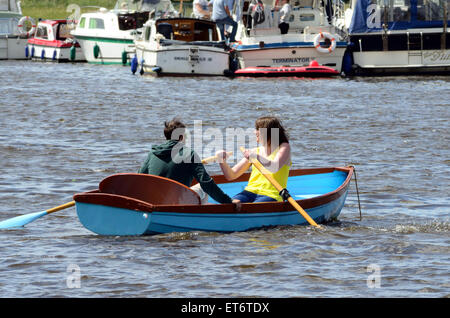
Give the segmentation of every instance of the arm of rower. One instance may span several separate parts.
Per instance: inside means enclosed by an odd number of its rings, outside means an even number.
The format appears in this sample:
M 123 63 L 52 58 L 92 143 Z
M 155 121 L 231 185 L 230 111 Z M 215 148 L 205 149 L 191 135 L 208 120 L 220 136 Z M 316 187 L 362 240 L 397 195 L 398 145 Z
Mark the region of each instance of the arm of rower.
M 236 179 L 244 173 L 250 168 L 251 164 L 246 158 L 244 158 L 240 161 L 232 168 L 225 162 L 221 163 L 220 164 L 221 169 L 226 179 L 230 181 Z
M 273 160 L 269 160 L 269 159 L 263 156 L 258 154 L 257 157 L 258 161 L 271 172 L 273 173 L 277 172 L 280 168 L 289 163 L 291 156 L 290 151 L 290 147 L 289 143 L 283 143 L 280 147 L 279 151 L 278 152 Z

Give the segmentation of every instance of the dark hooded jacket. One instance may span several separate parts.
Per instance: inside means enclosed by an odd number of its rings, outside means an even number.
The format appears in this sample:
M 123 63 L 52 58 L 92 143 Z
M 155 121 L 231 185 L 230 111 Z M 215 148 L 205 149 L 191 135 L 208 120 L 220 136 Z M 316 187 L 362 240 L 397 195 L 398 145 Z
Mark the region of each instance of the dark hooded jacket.
M 219 188 L 207 172 L 198 155 L 192 150 L 175 140 L 169 140 L 161 145 L 153 146 L 146 160 L 140 169 L 139 173 L 151 174 L 168 178 L 179 182 L 190 187 L 193 180 L 195 178 L 203 190 L 216 201 L 220 203 L 232 203 L 231 198 Z

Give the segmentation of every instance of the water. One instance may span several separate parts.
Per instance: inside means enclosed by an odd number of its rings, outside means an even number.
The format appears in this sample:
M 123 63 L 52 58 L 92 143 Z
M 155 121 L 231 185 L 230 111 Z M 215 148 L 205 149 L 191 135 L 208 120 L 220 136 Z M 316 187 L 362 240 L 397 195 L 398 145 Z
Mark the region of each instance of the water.
M 0 220 L 43 210 L 71 201 L 73 194 L 96 188 L 100 180 L 113 173 L 137 172 L 151 145 L 163 141 L 162 122 L 178 115 L 193 130 L 194 121 L 201 121 L 204 135 L 209 129 L 244 128 L 253 127 L 255 118 L 269 114 L 279 116 L 290 133 L 294 168 L 354 165 L 356 169 L 363 217 L 360 222 L 355 183 L 351 184 L 349 195 L 338 221 L 319 230 L 306 226 L 281 227 L 229 234 L 193 232 L 142 237 L 100 237 L 82 227 L 73 208 L 40 218 L 24 228 L 0 231 L 0 297 L 366 297 L 450 297 L 449 197 L 450 181 L 449 123 L 450 77 L 402 77 L 310 80 L 294 79 L 160 78 L 133 76 L 128 67 L 1 61 L 0 174 Z M 206 167 L 212 175 L 221 172 L 217 164 Z M 214 149 L 212 140 L 204 139 L 205 150 Z

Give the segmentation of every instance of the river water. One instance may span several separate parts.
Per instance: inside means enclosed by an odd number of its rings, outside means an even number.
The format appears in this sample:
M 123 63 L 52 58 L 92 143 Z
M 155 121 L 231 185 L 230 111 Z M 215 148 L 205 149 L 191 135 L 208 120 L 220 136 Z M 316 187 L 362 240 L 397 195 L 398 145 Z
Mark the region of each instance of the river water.
M 308 226 L 289 226 L 226 234 L 194 232 L 140 237 L 101 237 L 90 232 L 79 223 L 74 207 L 41 218 L 23 228 L 0 231 L 0 297 L 444 297 L 450 297 L 450 242 L 449 227 L 450 153 L 449 149 L 450 77 L 399 77 L 335 79 L 164 78 L 132 75 L 128 67 L 79 64 L 56 64 L 25 61 L 0 61 L 0 68 L 0 216 L 1 220 L 23 214 L 45 210 L 72 200 L 73 194 L 96 188 L 100 181 L 111 174 L 137 171 L 152 145 L 163 141 L 163 122 L 177 116 L 192 129 L 201 122 L 205 156 L 214 148 L 207 132 L 225 133 L 227 128 L 253 128 L 255 118 L 265 115 L 275 115 L 281 118 L 290 135 L 294 168 L 355 165 L 362 213 L 361 221 L 354 179 L 339 220 L 318 230 Z M 218 174 L 221 168 L 216 164 L 206 166 L 210 174 Z

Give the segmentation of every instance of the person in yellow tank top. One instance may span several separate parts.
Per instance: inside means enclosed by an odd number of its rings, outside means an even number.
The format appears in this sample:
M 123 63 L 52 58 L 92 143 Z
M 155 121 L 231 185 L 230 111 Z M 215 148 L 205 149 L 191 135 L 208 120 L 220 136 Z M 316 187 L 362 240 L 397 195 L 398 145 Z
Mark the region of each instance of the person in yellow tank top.
M 250 157 L 254 157 L 272 173 L 272 175 L 283 188 L 286 188 L 289 172 L 291 165 L 291 151 L 287 133 L 282 125 L 280 120 L 275 117 L 270 116 L 258 118 L 255 123 L 255 133 L 258 145 L 261 145 L 254 149 L 245 151 L 244 158 L 233 167 L 230 167 L 226 162 L 227 154 L 223 149 L 215 154 L 219 158 L 220 166 L 224 175 L 227 180 L 233 180 L 237 178 L 247 171 L 252 165 L 249 160 Z M 253 166 L 248 184 L 244 190 L 233 197 L 233 200 L 239 201 L 243 203 L 250 202 L 259 202 L 284 201 L 274 186 Z

